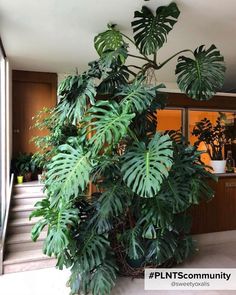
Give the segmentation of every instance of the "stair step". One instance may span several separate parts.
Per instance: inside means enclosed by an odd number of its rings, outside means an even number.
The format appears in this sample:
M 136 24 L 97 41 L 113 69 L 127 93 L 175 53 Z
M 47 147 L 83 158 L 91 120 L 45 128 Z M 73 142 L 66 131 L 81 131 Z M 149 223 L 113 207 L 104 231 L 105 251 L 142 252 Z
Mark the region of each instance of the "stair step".
M 37 242 L 31 241 L 30 241 L 22 243 L 7 244 L 6 247 L 6 252 L 9 253 L 13 253 L 24 251 L 26 252 L 27 251 L 39 249 L 42 251 L 44 241 L 40 240 L 42 241 L 35 241 Z
M 56 267 L 56 260 L 53 258 L 47 258 L 49 259 L 44 259 L 36 261 L 31 261 L 23 262 L 16 264 L 11 264 L 3 265 L 3 272 L 4 274 L 13 273 L 19 272 L 36 270 L 46 268 Z
M 29 198 L 13 198 L 12 201 L 12 207 L 20 205 L 30 205 L 34 206 L 36 203 L 37 202 L 42 200 L 44 198 L 42 197 L 38 197 L 32 198 L 33 197 Z
M 32 242 L 31 237 L 31 233 L 29 232 L 25 233 L 22 233 L 9 235 L 7 238 L 6 243 L 7 245 L 12 244 L 17 244 L 21 243 L 23 244 L 28 242 Z M 45 229 L 40 235 L 37 241 L 42 241 L 46 238 L 47 234 L 47 232 Z
M 44 187 L 45 186 L 37 181 L 30 181 L 32 182 L 27 182 L 22 184 L 18 184 L 14 186 L 14 194 L 31 193 L 43 193 Z
M 31 214 L 31 211 L 17 211 L 15 212 L 11 212 L 9 218 L 10 221 L 13 220 L 17 219 L 26 218 L 28 219 L 30 214 Z
M 56 264 L 56 260 L 47 256 L 42 253 L 42 250 L 39 249 L 33 250 L 14 252 L 6 254 L 5 260 L 3 262 L 3 272 L 6 273 L 31 270 L 36 269 L 55 266 Z
M 12 206 L 11 211 L 12 212 L 28 211 L 33 211 L 35 209 L 34 204 L 22 204 L 24 205 L 20 205 Z
M 36 218 L 31 218 L 33 219 L 29 221 L 29 218 L 23 218 L 10 220 L 8 229 L 8 233 L 11 234 L 28 233 L 26 232 L 30 233 L 34 224 L 39 220 L 40 220 L 40 217 L 34 217 Z
M 29 261 L 36 261 L 40 259 L 46 259 L 49 257 L 44 254 L 43 254 L 41 249 L 38 249 L 34 250 L 24 251 L 12 252 L 7 254 L 3 263 L 4 265 L 11 264 L 19 263 Z
M 25 218 L 15 219 L 10 221 L 9 224 L 10 227 L 18 227 L 22 226 L 31 225 L 31 226 L 35 224 L 37 221 L 41 219 L 41 217 L 35 217 L 30 220 L 28 219 L 30 218 Z
M 31 193 L 25 192 L 27 193 L 20 193 L 13 195 L 12 200 L 15 199 L 22 199 L 31 198 L 29 199 L 33 198 L 31 199 L 38 198 L 44 198 L 46 195 L 45 194 L 41 192 L 37 192 Z

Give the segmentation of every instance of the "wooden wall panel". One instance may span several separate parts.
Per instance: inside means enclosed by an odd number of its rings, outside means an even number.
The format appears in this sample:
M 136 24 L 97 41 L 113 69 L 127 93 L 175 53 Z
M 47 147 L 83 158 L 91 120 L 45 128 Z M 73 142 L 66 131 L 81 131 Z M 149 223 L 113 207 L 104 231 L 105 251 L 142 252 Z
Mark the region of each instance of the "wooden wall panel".
M 30 72 L 24 71 L 13 71 L 13 155 L 16 155 L 20 152 L 33 153 L 37 150 L 34 143 L 30 142 L 31 138 L 38 135 L 43 136 L 47 134 L 47 132 L 32 128 L 33 124 L 32 117 L 44 107 L 51 107 L 55 106 L 57 98 L 56 94 L 57 88 L 57 74 L 53 73 Z
M 215 191 L 215 196 L 211 201 L 207 202 L 203 202 L 199 205 L 193 207 L 191 212 L 193 219 L 192 233 L 196 234 L 221 231 L 230 230 L 236 230 L 236 176 L 226 176 L 219 177 L 218 183 L 210 181 L 210 185 Z

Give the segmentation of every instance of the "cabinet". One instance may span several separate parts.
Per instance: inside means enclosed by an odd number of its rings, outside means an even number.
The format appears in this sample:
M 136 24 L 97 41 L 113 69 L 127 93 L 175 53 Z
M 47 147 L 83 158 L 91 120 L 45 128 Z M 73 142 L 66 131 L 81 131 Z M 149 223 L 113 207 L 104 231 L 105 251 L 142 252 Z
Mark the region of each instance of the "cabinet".
M 191 211 L 192 216 L 193 218 L 192 233 L 196 234 L 221 231 L 232 230 L 236 229 L 236 174 L 225 174 L 220 176 L 219 177 L 218 182 L 209 181 L 209 183 L 214 190 L 215 194 L 214 198 L 208 202 L 203 202 L 198 206 L 194 206 Z

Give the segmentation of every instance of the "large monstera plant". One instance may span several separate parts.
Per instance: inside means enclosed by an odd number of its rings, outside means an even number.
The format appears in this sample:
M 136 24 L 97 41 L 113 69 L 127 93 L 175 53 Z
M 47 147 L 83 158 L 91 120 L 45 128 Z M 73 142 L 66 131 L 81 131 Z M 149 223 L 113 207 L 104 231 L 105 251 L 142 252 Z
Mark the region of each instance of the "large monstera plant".
M 178 7 L 174 2 L 167 6 L 158 7 L 154 14 L 147 6 L 135 12 L 132 24 L 134 38 L 125 35 L 114 25 L 109 25 L 106 31 L 97 35 L 94 40 L 94 45 L 99 57 L 96 61 L 90 62 L 87 71 L 79 75 L 69 76 L 61 84 L 58 90 L 59 102 L 53 112 L 54 126 L 74 126 L 78 131 L 63 137 L 64 142 L 54 146 L 54 155 L 48 163 L 45 184 L 46 198 L 37 204 L 32 216 L 42 216 L 41 220 L 33 227 L 32 237 L 35 241 L 46 226 L 47 234 L 43 249 L 44 253 L 55 256 L 58 260 L 57 264 L 60 269 L 66 267 L 71 269 L 70 285 L 72 294 L 91 292 L 95 295 L 109 294 L 115 283 L 117 275 L 124 271 L 124 264 L 129 265 L 129 271 L 137 267 L 170 265 L 181 262 L 194 252 L 195 247 L 189 234 L 191 222 L 188 210 L 193 204 L 198 204 L 201 199 L 209 199 L 214 195 L 206 182 L 206 177 L 212 177 L 200 160 L 200 152 L 185 142 L 181 134 L 171 131 L 163 133 L 156 129 L 156 111 L 164 107 L 165 101 L 161 89 L 164 85 L 151 85 L 146 83 L 149 70 L 158 71 L 173 58 L 178 57 L 176 70 L 177 82 L 181 90 L 194 100 L 209 100 L 223 84 L 225 68 L 223 58 L 217 48 L 213 45 L 208 48 L 201 46 L 195 50 L 186 49 L 174 54 L 165 61 L 159 61 L 157 57 L 158 50 L 166 43 L 168 34 L 173 28 L 180 14 Z M 135 44 L 137 54 L 129 52 L 129 43 Z M 138 62 L 129 64 L 130 57 Z M 185 52 L 187 56 L 180 56 Z

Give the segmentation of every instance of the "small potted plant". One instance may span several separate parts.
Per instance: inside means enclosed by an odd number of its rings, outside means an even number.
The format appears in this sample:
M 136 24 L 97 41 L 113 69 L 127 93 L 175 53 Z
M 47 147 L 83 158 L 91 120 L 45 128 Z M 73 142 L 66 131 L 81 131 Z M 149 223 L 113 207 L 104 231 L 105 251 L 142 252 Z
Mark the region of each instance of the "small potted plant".
M 211 160 L 210 165 L 213 169 L 215 173 L 225 173 L 226 160 L 224 158 L 224 146 L 228 143 L 229 139 L 229 135 L 226 131 L 225 120 L 225 116 L 223 113 L 219 113 L 219 114 L 214 125 L 209 119 L 205 118 L 198 122 L 196 124 L 193 130 L 192 135 L 197 136 L 197 140 L 194 145 L 198 147 L 201 142 L 205 143 L 207 153 L 209 154 Z
M 32 160 L 32 154 L 20 153 L 18 156 L 13 159 L 12 160 L 12 168 L 13 172 L 17 175 L 17 180 L 18 184 L 20 184 L 24 181 L 30 181 L 32 177 L 32 173 L 34 172 L 35 168 L 34 162 Z
M 43 181 L 44 173 L 44 171 L 46 163 L 45 154 L 42 154 L 38 152 L 36 153 L 32 156 L 32 162 L 33 162 L 35 167 L 35 171 L 37 174 L 37 178 L 40 183 Z

